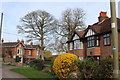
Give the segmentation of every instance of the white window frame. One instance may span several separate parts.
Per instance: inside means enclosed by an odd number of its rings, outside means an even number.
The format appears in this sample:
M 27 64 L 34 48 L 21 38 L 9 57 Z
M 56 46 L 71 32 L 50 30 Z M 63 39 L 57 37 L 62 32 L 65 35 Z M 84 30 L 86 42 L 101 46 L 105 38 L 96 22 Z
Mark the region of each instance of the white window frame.
M 83 49 L 83 45 L 82 41 L 78 40 L 75 40 L 74 43 L 74 49 Z
M 37 57 L 39 55 L 39 51 L 37 49 L 36 53 Z
M 28 55 L 31 55 L 31 51 L 29 49 L 28 51 Z
M 70 42 L 70 50 L 73 50 L 73 42 Z

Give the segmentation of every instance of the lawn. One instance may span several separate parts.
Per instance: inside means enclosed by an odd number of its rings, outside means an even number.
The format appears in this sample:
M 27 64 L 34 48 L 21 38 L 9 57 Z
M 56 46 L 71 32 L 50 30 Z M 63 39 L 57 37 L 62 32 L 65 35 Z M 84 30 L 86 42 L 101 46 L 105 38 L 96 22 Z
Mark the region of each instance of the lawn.
M 36 79 L 41 80 L 51 80 L 53 77 L 47 74 L 40 71 L 38 71 L 33 68 L 29 67 L 24 67 L 26 68 L 21 68 L 11 69 L 11 71 L 18 73 L 25 76 L 30 79 L 33 80 L 38 80 Z

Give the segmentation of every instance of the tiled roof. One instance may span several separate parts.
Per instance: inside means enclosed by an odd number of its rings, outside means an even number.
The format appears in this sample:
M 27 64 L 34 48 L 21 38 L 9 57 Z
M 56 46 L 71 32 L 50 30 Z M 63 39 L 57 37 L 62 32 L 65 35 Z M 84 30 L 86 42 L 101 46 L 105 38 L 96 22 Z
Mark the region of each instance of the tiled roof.
M 108 18 L 102 21 L 103 22 L 98 22 L 92 25 L 91 26 L 90 24 L 86 30 L 82 31 L 76 31 L 76 32 L 80 37 L 84 37 L 84 35 L 88 30 L 88 29 L 92 29 L 92 30 L 96 32 L 94 33 L 100 34 L 104 33 L 109 32 L 112 30 L 111 25 L 111 18 Z M 120 19 L 118 18 L 117 17 L 117 23 L 118 29 L 120 32 Z
M 3 44 L 2 42 L 2 47 L 15 47 L 20 44 L 23 44 L 20 42 L 4 42 Z M 27 49 L 35 49 L 40 46 L 37 45 L 31 45 L 33 46 L 29 45 L 24 45 L 24 48 Z
M 111 25 L 111 18 L 108 18 L 104 20 L 103 21 L 96 24 L 94 24 L 91 26 L 89 27 L 92 29 L 97 33 L 101 33 L 110 32 L 112 30 Z M 118 30 L 120 30 L 120 19 L 118 18 L 117 17 L 117 22 Z
M 2 47 L 15 47 L 19 44 L 21 43 L 19 42 L 4 42 L 6 43 L 2 43 Z
M 29 45 L 25 45 L 25 49 L 35 49 L 40 46 L 37 45 L 31 45 L 33 46 Z

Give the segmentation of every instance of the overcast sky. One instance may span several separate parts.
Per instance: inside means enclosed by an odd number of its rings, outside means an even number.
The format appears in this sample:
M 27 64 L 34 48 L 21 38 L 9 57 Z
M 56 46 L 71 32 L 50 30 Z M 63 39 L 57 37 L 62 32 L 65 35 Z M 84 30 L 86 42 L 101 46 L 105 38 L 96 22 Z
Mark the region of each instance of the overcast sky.
M 2 38 L 6 41 L 10 41 L 8 42 L 15 41 L 18 39 L 24 39 L 26 38 L 22 37 L 24 35 L 19 35 L 17 31 L 16 26 L 21 24 L 20 22 L 20 18 L 24 16 L 28 13 L 32 11 L 39 10 L 44 10 L 52 14 L 55 18 L 60 19 L 61 15 L 62 12 L 68 8 L 73 8 L 71 9 L 79 8 L 83 8 L 86 13 L 86 17 L 85 22 L 86 26 L 89 25 L 90 25 L 98 21 L 98 17 L 100 12 L 103 11 L 107 12 L 107 14 L 110 18 L 110 8 L 108 0 L 105 2 L 97 2 L 93 1 L 91 2 L 87 2 L 87 0 L 86 0 L 83 2 L 77 1 L 75 3 L 74 0 L 70 0 L 74 2 L 65 2 L 64 2 L 65 1 L 61 2 L 58 0 L 59 2 L 52 1 L 47 2 L 47 0 L 43 1 L 45 2 L 40 1 L 32 2 L 34 1 L 28 2 L 25 0 L 27 2 L 22 1 L 18 2 L 14 2 L 14 0 L 13 1 L 9 0 L 6 1 L 2 2 L 2 6 L 1 6 L 0 7 L 0 12 L 3 12 L 4 16 L 3 25 L 3 29 Z M 117 14 L 118 17 L 118 6 L 116 2 Z M 1 4 L 0 2 L 0 6 Z

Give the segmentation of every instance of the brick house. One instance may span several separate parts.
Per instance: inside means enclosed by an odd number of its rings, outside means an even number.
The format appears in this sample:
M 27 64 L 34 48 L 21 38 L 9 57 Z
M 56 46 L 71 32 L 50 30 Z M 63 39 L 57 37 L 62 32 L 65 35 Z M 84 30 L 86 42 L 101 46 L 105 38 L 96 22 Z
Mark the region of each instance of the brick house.
M 67 40 L 68 46 L 68 52 L 78 55 L 80 59 L 82 59 L 86 57 L 93 57 L 95 59 L 105 58 L 111 56 L 112 56 L 112 36 L 111 31 L 112 33 L 111 22 L 111 18 L 108 17 L 106 12 L 100 12 L 100 14 L 98 18 L 98 22 L 97 22 L 93 24 L 88 26 L 87 29 L 86 29 L 82 31 L 75 31 L 74 34 L 68 42 Z M 119 36 L 118 34 L 119 41 L 118 39 L 119 43 L 118 41 L 119 49 L 119 53 L 120 51 L 120 20 L 118 17 L 117 20 L 118 30 Z
M 3 42 L 2 45 L 2 53 L 3 59 L 7 58 L 8 60 L 10 58 L 15 59 L 17 55 L 18 56 L 22 58 L 21 61 L 22 63 L 22 60 L 23 60 L 24 63 L 26 60 L 39 58 L 38 51 L 39 50 L 38 45 L 33 45 L 31 41 L 30 45 L 28 45 L 24 44 L 24 41 L 22 40 L 23 41 L 17 40 L 17 42 L 5 42 L 1 41 Z

